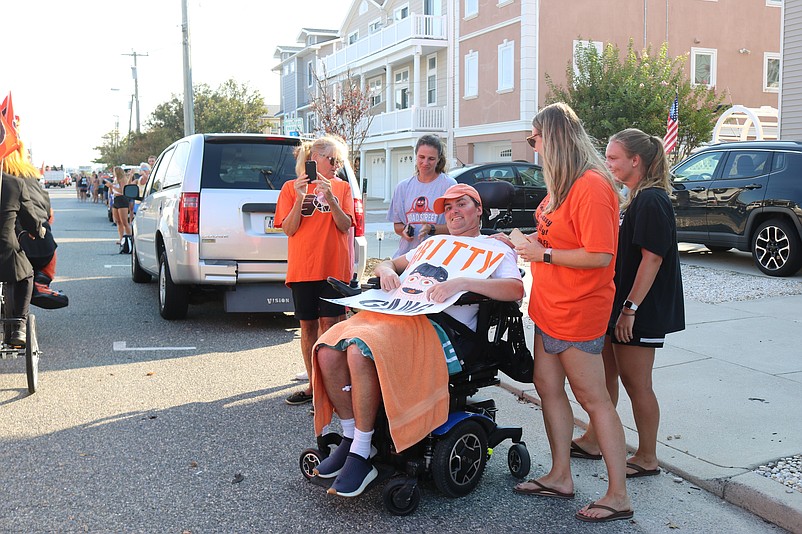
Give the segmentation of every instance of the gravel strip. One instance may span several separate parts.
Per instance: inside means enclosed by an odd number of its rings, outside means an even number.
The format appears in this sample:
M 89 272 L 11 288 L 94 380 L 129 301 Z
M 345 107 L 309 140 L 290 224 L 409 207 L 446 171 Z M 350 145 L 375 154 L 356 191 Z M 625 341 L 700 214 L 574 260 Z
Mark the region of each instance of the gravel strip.
M 787 487 L 786 492 L 790 493 L 794 490 L 802 493 L 802 455 L 796 455 L 791 457 L 781 459 L 758 467 L 755 471 L 756 473 L 774 480 L 781 483 Z
M 736 272 L 682 264 L 683 289 L 686 300 L 693 300 L 712 304 L 735 301 L 747 301 L 761 298 L 802 294 L 802 282 L 796 279 L 782 278 L 773 278 Z

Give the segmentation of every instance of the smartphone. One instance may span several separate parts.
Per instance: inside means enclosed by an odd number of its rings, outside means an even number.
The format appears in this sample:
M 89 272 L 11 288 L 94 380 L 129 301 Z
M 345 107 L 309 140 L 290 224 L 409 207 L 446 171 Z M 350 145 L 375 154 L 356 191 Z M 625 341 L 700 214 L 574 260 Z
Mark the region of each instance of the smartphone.
M 310 182 L 316 180 L 317 180 L 317 165 L 316 161 L 312 160 L 307 160 L 305 163 L 305 172 L 309 178 Z
M 515 228 L 510 232 L 509 237 L 515 246 L 521 246 L 525 245 L 529 243 L 528 239 L 525 236 L 518 228 Z

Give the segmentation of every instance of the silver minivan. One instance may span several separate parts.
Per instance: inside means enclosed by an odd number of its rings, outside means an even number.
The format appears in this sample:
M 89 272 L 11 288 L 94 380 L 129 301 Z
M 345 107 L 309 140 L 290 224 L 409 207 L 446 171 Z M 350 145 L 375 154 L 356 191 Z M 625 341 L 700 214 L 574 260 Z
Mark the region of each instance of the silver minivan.
M 141 201 L 133 223 L 132 278 L 135 283 L 149 282 L 152 276 L 158 277 L 159 313 L 166 319 L 179 319 L 186 316 L 191 291 L 218 290 L 223 292 L 225 310 L 229 312 L 292 312 L 293 306 L 291 292 L 284 284 L 287 267 L 287 238 L 282 230 L 274 227 L 275 207 L 282 185 L 295 177 L 295 158 L 292 153 L 301 140 L 297 137 L 271 136 L 259 134 L 195 134 L 177 141 L 164 150 L 157 160 L 142 196 L 134 191 L 135 185 L 126 186 L 125 195 Z M 356 224 L 351 230 L 353 272 L 359 279 L 365 267 L 367 243 L 364 233 L 364 209 L 359 183 L 347 161 L 340 177 L 349 182 L 354 199 Z

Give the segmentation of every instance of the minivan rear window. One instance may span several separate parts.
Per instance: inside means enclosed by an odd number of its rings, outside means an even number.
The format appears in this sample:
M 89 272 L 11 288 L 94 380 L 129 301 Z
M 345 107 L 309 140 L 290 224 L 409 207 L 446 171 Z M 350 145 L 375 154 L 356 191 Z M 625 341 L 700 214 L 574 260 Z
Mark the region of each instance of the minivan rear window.
M 203 188 L 279 190 L 285 182 L 295 178 L 295 158 L 293 154 L 296 144 L 272 141 L 266 142 L 255 140 L 251 142 L 239 140 L 235 142 L 209 142 L 205 143 L 201 184 Z

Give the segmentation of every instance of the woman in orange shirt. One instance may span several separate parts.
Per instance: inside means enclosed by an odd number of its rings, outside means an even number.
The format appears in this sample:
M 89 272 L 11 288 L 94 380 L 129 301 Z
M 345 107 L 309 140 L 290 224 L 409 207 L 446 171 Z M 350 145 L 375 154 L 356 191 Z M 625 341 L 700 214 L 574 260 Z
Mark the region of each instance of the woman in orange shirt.
M 314 141 L 302 143 L 296 153 L 296 179 L 288 181 L 284 184 L 278 198 L 274 225 L 281 228 L 288 237 L 288 263 L 286 283 L 292 290 L 296 317 L 301 325 L 301 349 L 307 373 L 311 379 L 311 357 L 313 345 L 320 335 L 345 317 L 345 308 L 321 299 L 340 297 L 326 281 L 329 276 L 342 280 L 350 281 L 352 269 L 350 250 L 348 244 L 349 230 L 354 223 L 354 205 L 350 185 L 336 176 L 348 156 L 348 149 L 339 137 L 325 136 Z M 291 394 L 286 400 L 287 404 L 296 405 L 312 402 L 311 382 L 309 387 Z M 306 176 L 306 161 L 316 161 L 317 176 Z
M 531 263 L 533 279 L 529 313 L 535 324 L 535 361 L 534 382 L 542 402 L 543 414 L 552 457 L 552 468 L 546 475 L 517 485 L 515 492 L 537 496 L 573 499 L 574 489 L 570 466 L 570 449 L 573 430 L 573 415 L 564 386 L 566 376 L 575 396 L 597 430 L 600 447 L 608 470 L 608 491 L 599 499 L 576 512 L 576 518 L 588 522 L 600 522 L 631 518 L 634 514 L 625 484 L 625 440 L 622 425 L 605 386 L 605 376 L 601 352 L 615 293 L 613 281 L 618 228 L 619 198 L 613 179 L 573 110 L 562 102 L 543 108 L 534 118 L 532 135 L 526 139 L 542 159 L 548 194 L 536 211 L 537 233 L 528 236 L 529 244 L 515 247 L 519 256 Z

